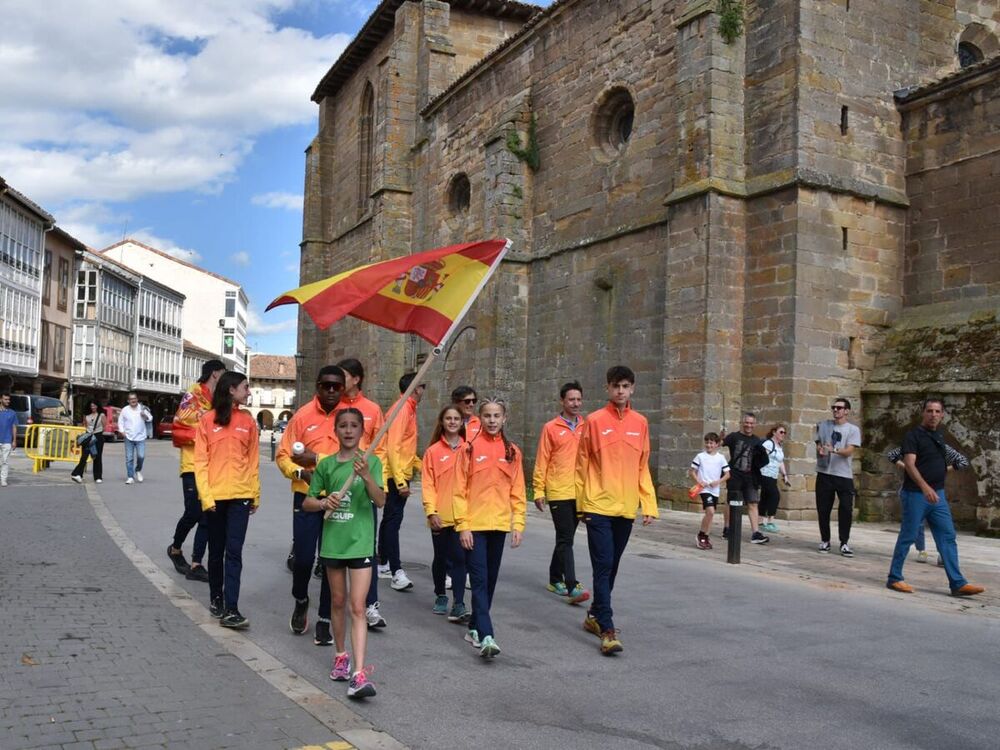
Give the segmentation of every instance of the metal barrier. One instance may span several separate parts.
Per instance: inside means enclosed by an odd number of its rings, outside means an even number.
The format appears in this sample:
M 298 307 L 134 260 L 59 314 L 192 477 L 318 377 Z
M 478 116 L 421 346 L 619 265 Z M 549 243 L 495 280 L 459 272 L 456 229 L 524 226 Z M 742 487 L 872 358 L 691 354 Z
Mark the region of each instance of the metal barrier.
M 46 468 L 51 461 L 78 462 L 81 455 L 81 449 L 75 440 L 86 431 L 85 427 L 49 424 L 33 424 L 26 427 L 23 447 L 25 455 L 33 461 L 33 472 L 37 473 Z

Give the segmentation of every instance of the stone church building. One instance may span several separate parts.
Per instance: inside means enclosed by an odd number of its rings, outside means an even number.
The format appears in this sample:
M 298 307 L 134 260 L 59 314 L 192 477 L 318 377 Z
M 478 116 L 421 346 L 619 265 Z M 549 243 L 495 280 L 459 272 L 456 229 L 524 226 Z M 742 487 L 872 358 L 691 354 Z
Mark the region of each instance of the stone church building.
M 556 411 L 559 384 L 579 378 L 588 410 L 602 404 L 605 368 L 623 362 L 638 372 L 634 406 L 651 420 L 653 474 L 663 501 L 685 508 L 685 470 L 708 430 L 737 429 L 741 410 L 755 411 L 761 427 L 785 421 L 793 489 L 781 498 L 784 517 L 813 518 L 814 428 L 837 396 L 849 397 L 862 432 L 859 514 L 871 520 L 894 516 L 899 475 L 881 456 L 914 422 L 924 392 L 946 397 L 948 441 L 970 456 L 974 466 L 952 487 L 959 524 L 1000 534 L 1000 321 L 1000 0 L 746 0 L 741 30 L 717 0 L 558 0 L 544 9 L 510 0 L 383 0 L 313 93 L 319 108 L 318 133 L 307 149 L 301 283 L 313 281 L 363 263 L 473 239 L 508 236 L 514 248 L 432 373 L 422 412 L 423 435 L 454 385 L 471 383 L 481 395 L 501 395 L 510 403 L 509 433 L 531 460 L 540 425 Z M 395 380 L 427 355 L 423 342 L 349 320 L 321 333 L 303 315 L 298 331 L 307 374 L 346 355 L 369 364 L 368 393 L 387 406 L 396 397 Z

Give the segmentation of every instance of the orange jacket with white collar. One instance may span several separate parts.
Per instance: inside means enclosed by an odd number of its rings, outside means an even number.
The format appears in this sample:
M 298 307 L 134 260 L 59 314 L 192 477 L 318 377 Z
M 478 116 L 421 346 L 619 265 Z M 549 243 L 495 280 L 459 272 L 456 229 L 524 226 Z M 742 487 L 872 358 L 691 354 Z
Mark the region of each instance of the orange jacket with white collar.
M 533 489 L 535 498 L 543 497 L 549 500 L 571 500 L 575 498 L 575 476 L 578 445 L 584 422 L 580 417 L 574 428 L 559 414 L 543 426 L 536 455 L 533 476 Z
M 634 519 L 641 505 L 643 515 L 657 517 L 658 513 L 653 486 L 648 464 L 650 448 L 647 419 L 627 406 L 621 416 L 614 404 L 608 403 L 605 407 L 588 415 L 581 432 L 577 455 L 575 493 L 578 512 Z
M 247 411 L 234 407 L 229 424 L 224 426 L 215 423 L 215 410 L 209 411 L 200 419 L 195 433 L 194 468 L 196 483 L 203 510 L 213 510 L 216 502 L 237 499 L 250 499 L 255 508 L 260 505 L 259 457 L 259 441 L 256 421 Z
M 443 526 L 454 526 L 454 498 L 458 465 L 462 453 L 466 451 L 467 443 L 461 440 L 454 449 L 443 436 L 439 441 L 428 447 L 423 456 L 422 469 L 422 502 L 426 516 L 438 515 Z
M 492 436 L 483 431 L 459 452 L 460 458 L 455 484 L 454 503 L 455 528 L 459 531 L 523 531 L 525 526 L 526 495 L 521 452 L 515 445 L 513 459 L 507 462 L 504 443 L 500 435 Z
M 293 492 L 308 493 L 309 483 L 296 478 L 297 469 L 311 467 L 301 467 L 292 460 L 292 445 L 296 442 L 302 442 L 306 449 L 316 453 L 319 459 L 339 451 L 339 442 L 335 434 L 335 414 L 342 406 L 338 405 L 332 412 L 326 413 L 320 405 L 318 400 L 315 396 L 311 401 L 296 411 L 287 425 L 275 458 L 276 464 L 284 476 L 292 481 L 291 488 Z

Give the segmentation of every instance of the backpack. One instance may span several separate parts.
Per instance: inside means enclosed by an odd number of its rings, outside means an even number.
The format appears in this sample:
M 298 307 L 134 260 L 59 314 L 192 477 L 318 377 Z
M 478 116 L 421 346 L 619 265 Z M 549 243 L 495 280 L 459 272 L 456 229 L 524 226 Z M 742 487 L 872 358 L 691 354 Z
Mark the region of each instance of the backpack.
M 769 464 L 770 459 L 770 455 L 766 448 L 764 448 L 763 443 L 758 443 L 752 448 L 751 463 L 751 467 L 754 472 L 758 472 Z

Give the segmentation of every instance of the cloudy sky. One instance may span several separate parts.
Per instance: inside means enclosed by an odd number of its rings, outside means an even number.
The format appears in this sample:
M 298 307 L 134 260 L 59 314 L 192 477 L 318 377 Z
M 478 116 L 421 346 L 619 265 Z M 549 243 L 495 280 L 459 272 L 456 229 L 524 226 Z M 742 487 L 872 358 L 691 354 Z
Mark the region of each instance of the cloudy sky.
M 374 0 L 121 0 L 0 0 L 0 176 L 54 215 L 60 226 L 93 248 L 102 248 L 128 235 L 242 282 L 251 298 L 250 342 L 255 352 L 292 353 L 295 349 L 295 309 L 287 307 L 263 315 L 263 309 L 273 297 L 297 285 L 305 148 L 315 133 L 317 109 L 309 95 L 378 3 Z

